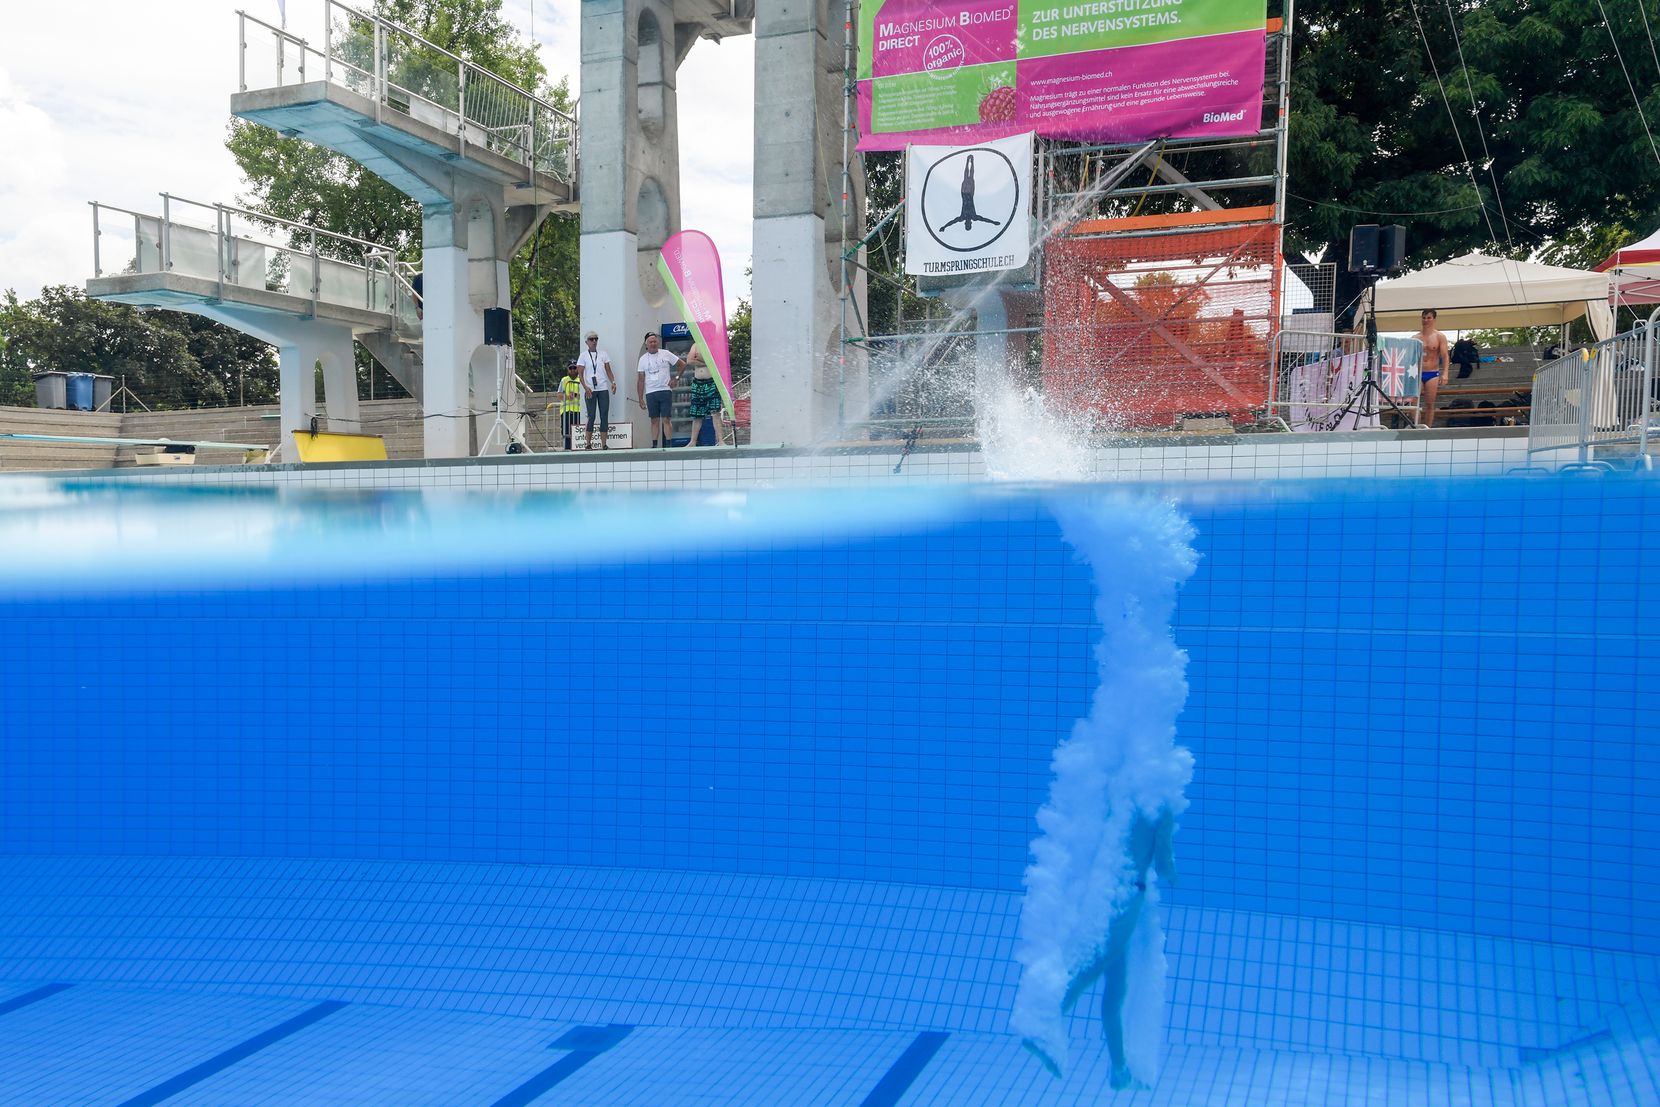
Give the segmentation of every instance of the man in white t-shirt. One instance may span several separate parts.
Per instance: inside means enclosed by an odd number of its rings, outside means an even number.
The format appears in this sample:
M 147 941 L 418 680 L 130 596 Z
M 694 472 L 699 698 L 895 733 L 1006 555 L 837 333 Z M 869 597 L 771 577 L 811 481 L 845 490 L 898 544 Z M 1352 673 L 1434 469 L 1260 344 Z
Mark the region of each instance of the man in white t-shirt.
M 590 329 L 585 336 L 584 347 L 575 360 L 581 365 L 586 407 L 586 449 L 591 450 L 596 410 L 600 419 L 602 448 L 608 450 L 609 412 L 611 397 L 618 387 L 608 354 L 598 348 L 598 333 Z
M 645 337 L 645 351 L 639 359 L 637 377 L 637 399 L 646 409 L 652 424 L 652 448 L 667 447 L 671 431 L 673 384 L 679 370 L 688 364 L 687 360 L 660 348 L 660 338 L 656 332 L 648 332 Z M 692 362 L 700 361 L 701 357 L 694 348 Z

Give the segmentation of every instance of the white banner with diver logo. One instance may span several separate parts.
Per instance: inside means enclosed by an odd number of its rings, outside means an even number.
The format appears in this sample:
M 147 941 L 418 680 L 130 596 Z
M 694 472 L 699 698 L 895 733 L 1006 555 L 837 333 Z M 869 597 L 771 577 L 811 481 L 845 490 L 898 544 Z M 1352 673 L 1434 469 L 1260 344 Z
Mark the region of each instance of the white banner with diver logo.
M 949 276 L 1021 268 L 1030 258 L 1029 216 L 1033 134 L 1029 132 L 973 146 L 963 147 L 913 145 L 907 148 L 906 273 L 927 276 Z

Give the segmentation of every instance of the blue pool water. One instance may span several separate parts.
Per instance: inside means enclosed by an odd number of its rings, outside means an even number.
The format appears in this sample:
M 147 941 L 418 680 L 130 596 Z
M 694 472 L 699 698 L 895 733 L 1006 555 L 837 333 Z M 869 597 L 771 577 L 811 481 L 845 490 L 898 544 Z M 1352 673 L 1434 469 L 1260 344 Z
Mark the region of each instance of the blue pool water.
M 1362 1103 L 1654 1103 L 1660 1095 L 1660 651 L 1660 485 L 1590 478 L 1123 489 L 928 488 L 894 492 L 470 498 L 178 493 L 35 485 L 0 504 L 0 1103 Z M 1052 1079 L 1011 1036 L 1023 883 L 1056 749 L 1088 713 L 1102 674 L 1096 594 L 1164 555 L 1126 539 L 1092 567 L 1056 518 L 1132 518 L 1170 505 L 1190 522 L 1197 560 L 1170 617 L 1190 688 L 1174 736 L 1194 757 L 1176 844 L 1178 884 L 1160 889 L 1168 962 L 1162 1074 L 1150 1089 L 1111 1093 L 1092 999 L 1071 1015 L 1068 1073 Z

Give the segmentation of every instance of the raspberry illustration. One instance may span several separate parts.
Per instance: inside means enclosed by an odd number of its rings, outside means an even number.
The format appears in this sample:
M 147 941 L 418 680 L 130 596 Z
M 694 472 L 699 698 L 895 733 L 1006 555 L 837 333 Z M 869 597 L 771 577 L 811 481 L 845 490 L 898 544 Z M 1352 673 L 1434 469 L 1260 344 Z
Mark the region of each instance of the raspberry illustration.
M 989 91 L 981 100 L 978 111 L 982 123 L 1001 123 L 1012 122 L 1016 117 L 1016 90 L 1008 86 L 1000 86 Z

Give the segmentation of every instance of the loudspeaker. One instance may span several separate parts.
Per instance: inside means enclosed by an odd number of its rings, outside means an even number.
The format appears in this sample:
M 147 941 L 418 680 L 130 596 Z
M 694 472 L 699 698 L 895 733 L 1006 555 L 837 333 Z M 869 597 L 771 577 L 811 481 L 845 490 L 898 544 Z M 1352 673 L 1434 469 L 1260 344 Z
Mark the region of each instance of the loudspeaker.
M 1388 273 L 1396 273 L 1404 267 L 1406 250 L 1406 227 L 1399 225 L 1386 225 L 1379 228 L 1378 268 Z
M 1406 248 L 1406 227 L 1399 225 L 1368 225 L 1355 225 L 1350 232 L 1347 271 L 1353 273 L 1395 273 L 1404 267 Z
M 1379 268 L 1379 261 L 1381 229 L 1378 225 L 1356 225 L 1351 230 L 1348 253 L 1347 270 L 1352 273 L 1363 273 L 1375 271 Z
M 488 308 L 483 312 L 484 328 L 484 344 L 495 346 L 511 346 L 511 311 L 505 308 Z

